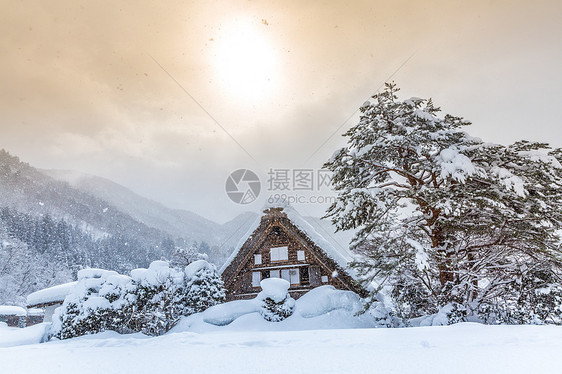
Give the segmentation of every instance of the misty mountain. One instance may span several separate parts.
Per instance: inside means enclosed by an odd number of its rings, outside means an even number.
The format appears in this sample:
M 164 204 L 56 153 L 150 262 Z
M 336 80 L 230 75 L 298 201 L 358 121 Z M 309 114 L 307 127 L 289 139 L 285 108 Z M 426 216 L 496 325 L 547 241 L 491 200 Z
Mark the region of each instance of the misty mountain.
M 54 179 L 44 173 L 4 151 L 0 149 L 0 207 L 7 207 L 19 212 L 26 213 L 32 216 L 49 216 L 57 220 L 62 220 L 77 227 L 90 234 L 94 238 L 104 238 L 117 235 L 128 235 L 146 243 L 158 244 L 169 235 L 165 233 L 136 220 L 110 203 L 78 189 L 71 187 L 68 183 Z
M 212 247 L 219 247 L 221 256 L 215 260 L 224 259 L 234 248 L 238 240 L 246 231 L 258 215 L 251 212 L 246 212 L 223 224 L 219 224 L 190 211 L 169 208 L 159 203 L 139 195 L 127 188 L 105 178 L 67 170 L 41 170 L 44 174 L 53 178 L 67 183 L 74 188 L 109 203 L 120 211 L 128 215 L 137 221 L 149 227 L 154 228 L 166 233 L 176 240 L 183 241 L 189 244 L 195 242 L 199 243 L 205 242 Z
M 38 170 L 1 149 L 0 154 L 0 207 L 4 207 L 36 217 L 48 216 L 56 220 L 62 220 L 97 239 L 121 237 L 148 247 L 159 248 L 154 253 L 164 257 L 169 257 L 170 248 L 161 248 L 163 242 L 174 241 L 176 245 L 188 246 L 205 242 L 211 259 L 219 265 L 230 254 L 239 239 L 247 230 L 258 214 L 252 213 L 244 213 L 224 224 L 216 223 L 189 211 L 168 208 L 161 204 L 143 197 L 116 183 L 106 179 L 72 171 L 50 170 Z

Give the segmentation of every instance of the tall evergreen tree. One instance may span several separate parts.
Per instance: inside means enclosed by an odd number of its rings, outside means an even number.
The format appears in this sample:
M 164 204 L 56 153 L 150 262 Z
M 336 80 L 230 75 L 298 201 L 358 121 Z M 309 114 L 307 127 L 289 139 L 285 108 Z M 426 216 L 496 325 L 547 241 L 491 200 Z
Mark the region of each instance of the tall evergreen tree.
M 507 147 L 485 143 L 462 130 L 471 123 L 449 114 L 438 118 L 439 109 L 429 100 L 416 98 L 400 101 L 396 95 L 398 88 L 393 84 L 387 84 L 386 89 L 361 107 L 362 114 L 359 123 L 347 132 L 348 146 L 337 151 L 324 166 L 333 172 L 333 183 L 339 198 L 328 210 L 327 214 L 339 230 L 358 229 L 352 248 L 363 256 L 354 264 L 367 283 L 377 285 L 376 292 L 387 285 L 400 314 L 408 318 L 436 312 L 447 304 L 456 303 L 467 309 L 469 314 L 478 312 L 483 306 L 498 305 L 507 297 L 519 299 L 523 291 L 509 296 L 506 285 L 521 284 L 522 280 L 538 269 L 549 271 L 549 279 L 559 282 L 562 259 L 558 231 L 562 226 L 562 168 L 557 158 L 561 150 L 545 151 L 549 145 L 522 141 Z

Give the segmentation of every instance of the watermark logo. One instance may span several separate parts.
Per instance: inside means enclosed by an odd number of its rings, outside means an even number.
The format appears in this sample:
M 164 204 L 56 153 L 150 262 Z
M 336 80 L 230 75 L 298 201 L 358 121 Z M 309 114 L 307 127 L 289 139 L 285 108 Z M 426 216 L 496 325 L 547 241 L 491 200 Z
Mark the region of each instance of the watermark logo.
M 231 173 L 228 177 L 226 183 L 226 193 L 232 201 L 238 204 L 249 204 L 255 201 L 258 197 L 262 188 L 268 196 L 265 197 L 268 203 L 308 204 L 331 204 L 336 201 L 334 193 L 327 193 L 320 194 L 324 191 L 331 191 L 332 174 L 329 170 L 321 169 L 308 169 L 300 168 L 296 169 L 284 168 L 270 168 L 268 172 L 263 187 L 261 184 L 258 175 L 249 169 L 239 169 Z
M 324 188 L 330 188 L 331 184 L 332 175 L 329 170 L 321 169 L 294 169 L 272 168 L 267 173 L 268 177 L 267 181 L 268 185 L 268 191 L 319 191 Z
M 229 175 L 226 182 L 225 189 L 228 196 L 232 201 L 238 204 L 249 204 L 255 201 L 260 194 L 261 184 L 258 176 L 252 171 L 248 169 L 238 169 Z

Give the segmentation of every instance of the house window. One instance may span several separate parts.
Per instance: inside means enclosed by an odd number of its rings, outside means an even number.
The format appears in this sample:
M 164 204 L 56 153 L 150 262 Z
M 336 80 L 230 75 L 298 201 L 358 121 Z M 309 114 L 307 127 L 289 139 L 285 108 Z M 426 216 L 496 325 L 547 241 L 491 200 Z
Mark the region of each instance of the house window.
M 305 261 L 305 252 L 303 250 L 299 250 L 298 252 L 297 250 L 297 260 L 300 261 Z
M 280 270 L 270 270 L 270 274 L 269 272 L 270 278 L 280 278 Z
M 252 272 L 252 286 L 254 287 L 258 287 L 260 286 L 261 278 L 261 272 Z
M 275 247 L 270 249 L 270 258 L 272 262 L 287 261 L 288 259 L 288 248 L 289 247 L 286 246 L 282 247 Z
M 300 284 L 300 280 L 299 269 L 282 269 L 281 274 L 281 278 L 287 280 L 291 285 Z
M 328 283 L 328 276 L 323 275 L 322 277 L 321 275 L 321 279 L 322 283 Z
M 293 284 L 300 284 L 300 279 L 299 270 L 298 268 L 296 269 L 290 269 L 289 271 L 290 279 L 290 283 Z
M 302 267 L 300 271 L 301 283 L 305 284 L 309 283 L 309 271 L 308 267 Z
M 263 264 L 262 263 L 262 255 L 260 254 L 255 254 L 254 257 L 255 262 L 253 262 L 257 265 Z

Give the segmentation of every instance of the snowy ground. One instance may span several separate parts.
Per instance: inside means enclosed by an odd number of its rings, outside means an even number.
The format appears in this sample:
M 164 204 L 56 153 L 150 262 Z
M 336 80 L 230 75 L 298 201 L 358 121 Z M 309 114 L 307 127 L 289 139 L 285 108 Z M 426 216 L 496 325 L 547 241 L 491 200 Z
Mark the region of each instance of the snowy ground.
M 288 373 L 343 373 L 347 374 L 364 373 L 448 373 L 562 373 L 562 327 L 548 326 L 488 326 L 472 323 L 438 327 L 396 328 L 377 328 L 373 317 L 368 314 L 356 315 L 361 306 L 358 296 L 350 292 L 337 290 L 329 285 L 314 289 L 297 300 L 293 315 L 280 322 L 267 322 L 260 314 L 260 299 L 238 301 L 217 305 L 202 312 L 183 318 L 167 335 L 151 338 L 141 334 L 123 335 L 111 332 L 39 344 L 45 334 L 47 323 L 23 329 L 10 328 L 0 322 L 0 373 L 28 374 L 45 373 L 68 374 L 219 373 Z
M 208 332 L 200 334 L 191 332 L 178 332 L 151 339 L 140 334 L 124 336 L 111 332 L 63 341 L 7 347 L 5 345 L 31 343 L 33 335 L 40 336 L 41 326 L 24 329 L 0 328 L 0 373 L 57 373 L 61 374 L 160 373 L 365 373 L 560 373 L 562 369 L 562 328 L 550 326 L 488 326 L 467 323 L 451 326 L 396 329 L 348 329 L 297 331 Z

